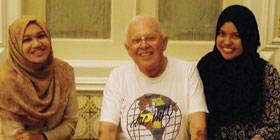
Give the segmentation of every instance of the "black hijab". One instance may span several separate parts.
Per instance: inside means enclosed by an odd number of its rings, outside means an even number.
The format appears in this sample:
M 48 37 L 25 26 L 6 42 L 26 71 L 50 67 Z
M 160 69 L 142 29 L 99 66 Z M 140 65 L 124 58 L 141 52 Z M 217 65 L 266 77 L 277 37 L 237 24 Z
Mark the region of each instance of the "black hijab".
M 243 53 L 239 56 L 231 60 L 225 60 L 217 48 L 216 43 L 213 50 L 213 51 L 209 53 L 200 60 L 198 64 L 198 69 L 203 82 L 208 107 L 210 113 L 208 119 L 208 126 L 230 125 L 241 122 L 247 123 L 250 122 L 258 122 L 264 109 L 264 84 L 263 84 L 265 72 L 265 67 L 266 61 L 259 57 L 257 49 L 260 44 L 259 34 L 256 20 L 252 12 L 246 7 L 238 5 L 233 5 L 224 10 L 219 17 L 216 29 L 216 39 L 219 31 L 225 22 L 232 22 L 237 29 L 240 35 L 243 48 Z

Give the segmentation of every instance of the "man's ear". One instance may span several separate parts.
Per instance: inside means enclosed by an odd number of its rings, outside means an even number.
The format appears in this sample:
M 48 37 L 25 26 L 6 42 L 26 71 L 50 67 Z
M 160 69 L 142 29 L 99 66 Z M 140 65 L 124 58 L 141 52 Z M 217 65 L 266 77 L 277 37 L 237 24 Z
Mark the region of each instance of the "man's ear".
M 131 48 L 129 47 L 128 43 L 124 43 L 124 45 L 130 57 L 131 57 L 129 49 Z
M 126 43 L 124 43 L 124 45 L 127 51 L 129 51 L 129 45 Z
M 162 47 L 163 51 L 165 51 L 168 43 L 168 36 L 167 35 L 163 35 L 162 40 L 162 45 L 163 49 Z

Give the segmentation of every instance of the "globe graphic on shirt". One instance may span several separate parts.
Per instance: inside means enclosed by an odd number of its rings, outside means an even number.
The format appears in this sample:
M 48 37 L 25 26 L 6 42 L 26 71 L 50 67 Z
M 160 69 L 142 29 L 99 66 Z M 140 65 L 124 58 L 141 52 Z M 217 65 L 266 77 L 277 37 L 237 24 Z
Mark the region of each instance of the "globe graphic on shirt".
M 130 107 L 127 113 L 127 130 L 129 135 L 132 140 L 174 140 L 178 134 L 181 124 L 182 119 L 182 115 L 180 110 L 176 103 L 169 98 L 165 96 L 158 94 L 149 94 L 144 95 L 133 102 Z

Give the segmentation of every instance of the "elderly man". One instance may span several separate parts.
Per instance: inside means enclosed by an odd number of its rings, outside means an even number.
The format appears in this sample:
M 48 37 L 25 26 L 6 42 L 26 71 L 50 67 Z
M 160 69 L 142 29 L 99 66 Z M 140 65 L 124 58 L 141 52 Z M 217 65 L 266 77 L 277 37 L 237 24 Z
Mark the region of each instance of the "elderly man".
M 190 136 L 192 140 L 206 140 L 206 114 L 208 110 L 206 106 L 202 83 L 197 70 L 193 64 L 172 58 L 166 57 L 163 53 L 166 49 L 168 41 L 168 37 L 162 33 L 162 29 L 158 21 L 148 16 L 138 16 L 130 22 L 128 27 L 126 49 L 129 55 L 134 61 L 134 62 L 121 66 L 112 71 L 109 78 L 104 91 L 104 95 L 101 112 L 99 132 L 99 140 L 188 140 Z

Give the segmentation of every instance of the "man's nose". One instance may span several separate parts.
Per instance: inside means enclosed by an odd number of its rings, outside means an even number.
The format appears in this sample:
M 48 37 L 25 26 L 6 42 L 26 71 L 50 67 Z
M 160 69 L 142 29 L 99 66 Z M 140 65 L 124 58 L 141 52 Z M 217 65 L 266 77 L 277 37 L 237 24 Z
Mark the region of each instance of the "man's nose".
M 141 39 L 140 48 L 145 48 L 149 47 L 149 43 L 148 45 L 147 41 L 145 37 L 142 37 Z

